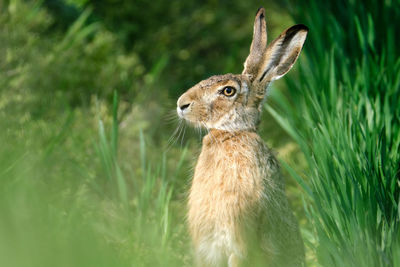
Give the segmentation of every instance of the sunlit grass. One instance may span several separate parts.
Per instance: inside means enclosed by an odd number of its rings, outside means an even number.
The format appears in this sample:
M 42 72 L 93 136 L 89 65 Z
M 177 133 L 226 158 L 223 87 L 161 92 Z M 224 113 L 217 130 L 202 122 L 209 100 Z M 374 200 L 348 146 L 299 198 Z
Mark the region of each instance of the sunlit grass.
M 324 18 L 317 10 L 323 8 L 322 4 L 312 0 L 311 7 L 315 9 L 306 19 L 301 15 L 311 28 L 308 44 L 307 56 L 301 63 L 298 80 L 289 80 L 290 101 L 275 90 L 273 97 L 279 106 L 276 110 L 266 105 L 268 110 L 299 145 L 306 158 L 309 168 L 307 173 L 296 174 L 289 165 L 284 165 L 303 188 L 308 220 L 313 224 L 310 228 L 318 239 L 307 243 L 316 253 L 319 263 L 325 266 L 394 266 L 398 256 L 400 186 L 399 182 L 400 160 L 399 152 L 400 146 L 400 59 L 393 56 L 396 50 L 393 26 L 387 16 L 393 19 L 397 17 L 390 10 L 398 8 L 398 3 L 373 1 L 367 3 L 371 13 L 364 13 L 365 6 L 360 4 L 348 4 L 346 11 L 336 21 L 334 15 L 328 15 L 328 21 L 323 24 Z M 336 33 L 323 40 L 319 38 L 324 32 Z M 385 28 L 386 35 L 383 39 L 377 29 Z M 333 10 L 337 6 L 333 4 L 326 10 Z

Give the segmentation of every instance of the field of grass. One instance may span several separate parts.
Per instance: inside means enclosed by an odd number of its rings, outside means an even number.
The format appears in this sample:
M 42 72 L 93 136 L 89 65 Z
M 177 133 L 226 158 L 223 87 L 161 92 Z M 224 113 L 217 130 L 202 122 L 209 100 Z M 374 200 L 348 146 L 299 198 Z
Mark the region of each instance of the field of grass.
M 290 96 L 286 99 L 278 94 L 275 98 L 279 105 L 278 109 L 267 108 L 298 144 L 305 156 L 310 171 L 305 175 L 292 174 L 304 190 L 305 206 L 307 217 L 313 225 L 314 236 L 318 238 L 313 246 L 320 264 L 324 266 L 396 266 L 400 265 L 398 248 L 399 242 L 400 156 L 400 49 L 396 44 L 399 39 L 399 29 L 392 23 L 400 17 L 399 1 L 389 1 L 341 2 L 323 3 L 311 1 L 311 5 L 297 10 L 295 17 L 304 21 L 316 33 L 309 36 L 309 50 L 306 60 L 302 62 L 298 81 L 289 81 Z M 341 11 L 341 15 L 336 17 L 337 11 Z M 307 11 L 314 16 L 306 15 Z
M 193 167 L 200 148 L 201 133 L 179 126 L 174 111 L 177 97 L 194 83 L 213 74 L 240 71 L 250 43 L 253 17 L 260 4 L 256 1 L 206 2 L 202 4 L 192 1 L 172 5 L 157 0 L 143 12 L 144 2 L 122 1 L 120 7 L 113 6 L 113 1 L 32 1 L 10 0 L 0 4 L 0 266 L 191 266 L 193 261 L 185 221 L 186 199 Z M 269 146 L 278 152 L 288 185 L 287 193 L 300 224 L 307 251 L 308 266 L 400 266 L 400 209 L 400 46 L 400 29 L 395 23 L 400 20 L 400 1 L 310 1 L 265 2 L 270 40 L 293 23 L 304 23 L 311 29 L 302 56 L 291 73 L 275 84 L 265 107 L 260 133 Z

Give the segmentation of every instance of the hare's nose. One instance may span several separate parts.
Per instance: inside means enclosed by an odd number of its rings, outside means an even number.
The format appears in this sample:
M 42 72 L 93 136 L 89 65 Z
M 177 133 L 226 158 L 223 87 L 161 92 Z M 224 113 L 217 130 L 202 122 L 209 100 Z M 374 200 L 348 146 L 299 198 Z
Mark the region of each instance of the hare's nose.
M 192 103 L 192 101 L 190 97 L 186 94 L 184 94 L 178 99 L 177 104 L 177 106 L 178 112 L 182 112 L 188 109 Z
M 186 109 L 190 106 L 190 103 L 186 104 L 184 104 L 180 106 L 180 108 L 182 111 Z

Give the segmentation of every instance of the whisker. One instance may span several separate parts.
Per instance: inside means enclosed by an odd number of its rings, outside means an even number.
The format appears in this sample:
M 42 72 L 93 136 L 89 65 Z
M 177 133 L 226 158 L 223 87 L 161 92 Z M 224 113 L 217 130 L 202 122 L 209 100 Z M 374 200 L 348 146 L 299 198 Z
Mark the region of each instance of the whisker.
M 202 125 L 196 124 L 196 129 L 198 133 L 199 137 L 199 139 L 200 143 L 202 139 L 202 134 L 203 136 L 202 131 L 202 127 L 200 126 Z
M 183 122 L 182 120 L 179 120 L 179 122 L 176 128 L 173 133 L 168 140 L 166 145 L 165 150 L 168 151 L 176 142 L 178 138 L 176 138 L 178 133 L 179 133 Z
M 184 124 L 183 127 L 183 133 L 181 139 L 181 147 L 183 147 L 183 142 L 186 130 L 186 124 Z
M 171 110 L 169 111 L 163 116 L 164 120 L 164 121 L 171 122 L 180 121 L 180 119 L 177 114 L 175 110 Z
M 182 124 L 182 128 L 181 126 L 176 140 L 177 142 L 181 137 L 182 132 L 185 127 L 185 124 Z

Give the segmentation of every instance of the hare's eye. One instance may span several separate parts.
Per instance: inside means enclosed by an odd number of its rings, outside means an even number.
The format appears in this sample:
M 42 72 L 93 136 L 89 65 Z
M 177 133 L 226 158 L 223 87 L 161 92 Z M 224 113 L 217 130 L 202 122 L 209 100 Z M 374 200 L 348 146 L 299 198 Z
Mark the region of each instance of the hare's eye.
M 226 96 L 230 97 L 234 95 L 236 93 L 236 89 L 232 87 L 228 86 L 226 87 L 224 87 L 222 91 L 222 93 Z

